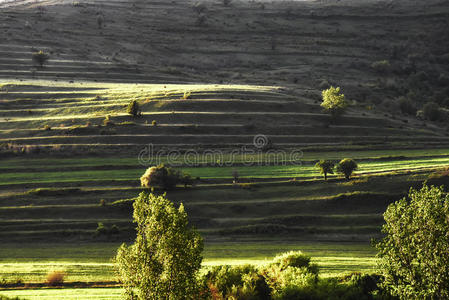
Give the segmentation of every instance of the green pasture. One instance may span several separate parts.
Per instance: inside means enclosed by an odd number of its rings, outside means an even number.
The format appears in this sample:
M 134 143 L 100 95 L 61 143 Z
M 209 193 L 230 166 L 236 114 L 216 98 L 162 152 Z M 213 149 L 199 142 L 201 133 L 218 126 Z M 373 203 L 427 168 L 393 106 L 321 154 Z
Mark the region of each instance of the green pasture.
M 51 271 L 62 271 L 66 273 L 66 282 L 93 282 L 116 281 L 116 277 L 114 273 L 112 260 L 120 243 L 94 243 L 78 245 L 74 244 L 37 244 L 4 244 L 0 250 L 0 278 L 10 282 L 15 282 L 19 280 L 26 283 L 41 283 L 45 281 L 46 274 Z M 203 265 L 206 266 L 227 264 L 231 265 L 242 264 L 253 264 L 258 265 L 268 263 L 277 254 L 292 250 L 300 250 L 311 256 L 313 261 L 319 265 L 321 270 L 321 275 L 325 277 L 334 276 L 348 272 L 374 272 L 375 262 L 375 251 L 369 244 L 351 243 L 289 242 L 285 242 L 279 239 L 269 239 L 265 242 L 248 242 L 206 243 L 203 254 L 204 258 Z
M 86 170 L 62 171 L 63 166 L 63 159 L 60 165 L 54 167 L 62 170 L 45 171 L 45 167 L 42 171 L 26 172 L 25 168 L 22 172 L 17 171 L 11 172 L 1 172 L 0 177 L 1 185 L 28 183 L 83 182 L 84 181 L 107 181 L 136 180 L 136 186 L 138 183 L 138 178 L 146 171 L 144 166 L 138 167 L 137 161 L 134 168 L 122 168 L 107 170 L 95 170 L 95 165 L 100 165 L 93 160 Z M 219 179 L 232 178 L 232 174 L 233 170 L 237 170 L 241 178 L 293 178 L 297 177 L 306 179 L 320 176 L 319 170 L 312 164 L 300 164 L 298 165 L 252 166 L 195 167 L 182 167 L 181 170 L 188 173 L 194 177 L 199 177 L 205 179 Z M 359 169 L 354 173 L 359 175 L 375 173 L 414 170 L 422 168 L 431 168 L 449 166 L 449 156 L 447 157 L 429 157 L 393 160 L 395 159 L 366 161 L 359 162 Z M 6 159 L 3 163 L 11 165 Z M 48 166 L 51 164 L 44 164 Z

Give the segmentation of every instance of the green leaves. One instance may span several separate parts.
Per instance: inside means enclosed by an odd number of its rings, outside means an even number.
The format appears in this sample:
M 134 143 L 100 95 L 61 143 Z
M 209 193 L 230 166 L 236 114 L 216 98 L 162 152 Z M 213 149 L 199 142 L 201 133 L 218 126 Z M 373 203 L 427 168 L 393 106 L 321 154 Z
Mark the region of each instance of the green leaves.
M 402 299 L 449 299 L 449 196 L 444 192 L 442 187 L 437 187 L 424 185 L 421 190 L 410 189 L 408 199 L 404 198 L 390 205 L 384 214 L 385 224 L 381 230 L 386 235 L 384 239 L 377 243 L 378 255 L 380 259 L 379 266 L 385 277 L 384 286 L 394 295 L 398 296 Z
M 188 225 L 188 217 L 182 204 L 177 208 L 164 196 L 156 196 L 152 194 L 141 193 L 134 203 L 134 221 L 137 225 L 137 237 L 134 244 L 130 246 L 122 245 L 119 249 L 115 260 L 118 274 L 126 290 L 128 297 L 136 296 L 140 299 L 194 299 L 197 294 L 197 286 L 196 275 L 201 266 L 203 245 L 203 241 L 200 235 Z
M 323 101 L 321 105 L 325 110 L 330 112 L 333 117 L 337 117 L 337 116 L 342 114 L 348 105 L 344 94 L 340 93 L 340 87 L 334 88 L 336 87 L 331 86 L 330 88 L 322 91 L 322 97 Z

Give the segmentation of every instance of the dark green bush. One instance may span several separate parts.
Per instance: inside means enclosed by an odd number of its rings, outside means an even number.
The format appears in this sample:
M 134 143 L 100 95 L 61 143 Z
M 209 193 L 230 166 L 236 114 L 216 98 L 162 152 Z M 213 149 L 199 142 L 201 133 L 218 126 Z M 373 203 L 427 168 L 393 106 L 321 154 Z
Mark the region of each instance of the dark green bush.
M 431 121 L 435 121 L 439 120 L 442 116 L 442 113 L 439 106 L 435 103 L 433 102 L 429 102 L 425 104 L 422 109 L 423 115 L 424 118 Z
M 402 113 L 412 115 L 416 115 L 417 109 L 415 105 L 411 100 L 404 97 L 400 97 L 402 98 L 399 98 L 399 107 Z

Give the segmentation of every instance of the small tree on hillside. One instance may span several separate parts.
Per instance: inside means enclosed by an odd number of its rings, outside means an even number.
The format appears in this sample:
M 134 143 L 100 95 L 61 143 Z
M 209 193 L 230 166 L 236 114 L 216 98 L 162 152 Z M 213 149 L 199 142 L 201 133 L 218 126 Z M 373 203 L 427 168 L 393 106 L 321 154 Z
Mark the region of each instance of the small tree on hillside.
M 390 292 L 401 299 L 449 299 L 449 195 L 443 191 L 443 187 L 425 186 L 420 190 L 411 189 L 408 196 L 409 199 L 404 198 L 390 205 L 384 214 L 385 223 L 382 229 L 385 237 L 375 245 L 378 250 L 379 266 L 383 273 L 385 279 L 383 285 Z
M 133 116 L 134 117 L 138 116 L 140 112 L 140 107 L 137 101 L 136 100 L 132 100 L 129 104 L 127 108 L 127 113 Z
M 334 88 L 336 87 L 331 86 L 330 88 L 322 91 L 322 98 L 323 102 L 321 103 L 321 107 L 322 107 L 331 114 L 332 118 L 334 118 L 334 119 L 343 114 L 345 110 L 348 105 L 344 94 L 340 93 L 340 87 Z
M 327 180 L 327 174 L 334 174 L 334 166 L 335 166 L 334 162 L 333 162 L 329 160 L 320 160 L 320 161 L 316 163 L 315 167 L 320 168 L 320 173 L 324 175 L 325 180 Z
M 49 57 L 49 55 L 42 50 L 33 53 L 32 56 L 33 61 L 37 63 L 41 67 L 48 61 Z
M 340 173 L 344 174 L 345 177 L 348 181 L 355 170 L 357 170 L 358 166 L 356 162 L 352 159 L 346 158 L 342 160 L 337 164 L 337 171 Z
M 124 287 L 128 299 L 150 300 L 169 299 L 199 299 L 197 276 L 202 260 L 203 241 L 200 235 L 188 225 L 188 217 L 182 204 L 176 209 L 174 204 L 163 196 L 156 196 L 152 194 L 141 193 L 134 203 L 133 219 L 137 226 L 137 236 L 133 245 L 129 246 L 124 244 L 119 248 L 115 259 L 117 272 Z

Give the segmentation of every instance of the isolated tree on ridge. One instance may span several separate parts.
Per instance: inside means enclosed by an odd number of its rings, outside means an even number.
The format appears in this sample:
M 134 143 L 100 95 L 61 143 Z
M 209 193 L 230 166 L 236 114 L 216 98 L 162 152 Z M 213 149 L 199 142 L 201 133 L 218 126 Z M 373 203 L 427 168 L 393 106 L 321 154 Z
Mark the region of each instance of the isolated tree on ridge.
M 329 160 L 320 160 L 320 161 L 316 163 L 315 167 L 320 168 L 320 174 L 323 174 L 325 179 L 326 181 L 327 179 L 327 174 L 334 174 L 334 166 L 335 166 L 334 162 L 333 162 Z

